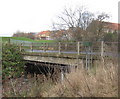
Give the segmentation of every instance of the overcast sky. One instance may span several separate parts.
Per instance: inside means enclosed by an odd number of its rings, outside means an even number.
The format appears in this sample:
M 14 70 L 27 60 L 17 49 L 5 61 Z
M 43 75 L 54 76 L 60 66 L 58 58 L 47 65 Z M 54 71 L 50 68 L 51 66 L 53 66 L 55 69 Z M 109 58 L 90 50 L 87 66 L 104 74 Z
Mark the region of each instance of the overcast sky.
M 118 1 L 120 0 L 0 0 L 0 36 L 10 36 L 18 30 L 26 32 L 39 32 L 45 30 L 51 30 L 51 27 L 52 21 L 56 16 L 62 12 L 66 5 L 66 7 L 68 7 L 85 6 L 88 10 L 95 13 L 100 12 L 105 12 L 111 15 L 112 17 L 108 20 L 111 22 L 119 23 L 118 22 Z

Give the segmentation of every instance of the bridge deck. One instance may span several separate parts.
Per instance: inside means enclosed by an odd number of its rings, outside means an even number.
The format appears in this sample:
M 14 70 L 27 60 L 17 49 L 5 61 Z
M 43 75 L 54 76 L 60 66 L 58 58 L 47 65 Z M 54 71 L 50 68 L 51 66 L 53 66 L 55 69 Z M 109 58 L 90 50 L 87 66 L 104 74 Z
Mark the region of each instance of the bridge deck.
M 63 53 L 59 54 L 57 53 L 53 53 L 43 52 L 45 53 L 41 52 L 37 53 L 38 52 L 27 52 L 23 53 L 23 55 L 30 56 L 34 56 L 38 57 L 36 56 L 47 57 L 60 58 L 74 59 L 78 58 L 79 59 L 85 59 L 87 55 L 88 56 L 92 56 L 92 59 L 96 59 L 94 60 L 99 59 L 100 59 L 100 56 L 96 55 L 84 54 L 80 54 L 78 55 L 74 53 L 68 53 L 70 54 L 66 53 L 67 54 Z

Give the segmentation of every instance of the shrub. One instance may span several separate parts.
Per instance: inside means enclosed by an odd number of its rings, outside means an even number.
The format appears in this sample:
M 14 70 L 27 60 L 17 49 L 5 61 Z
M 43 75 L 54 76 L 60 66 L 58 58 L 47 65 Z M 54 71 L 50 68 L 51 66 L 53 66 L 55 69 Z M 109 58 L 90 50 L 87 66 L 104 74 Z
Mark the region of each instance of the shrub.
M 3 79 L 12 77 L 16 77 L 20 76 L 23 71 L 24 73 L 24 63 L 22 59 L 22 55 L 20 51 L 19 52 L 19 47 L 18 47 L 15 45 L 7 44 L 3 44 L 2 49 L 2 69 L 3 77 L 2 75 Z
M 118 37 L 117 33 L 107 33 L 106 35 L 105 33 L 103 40 L 104 38 L 104 41 L 112 42 L 110 41 L 114 42 L 118 40 L 117 37 Z

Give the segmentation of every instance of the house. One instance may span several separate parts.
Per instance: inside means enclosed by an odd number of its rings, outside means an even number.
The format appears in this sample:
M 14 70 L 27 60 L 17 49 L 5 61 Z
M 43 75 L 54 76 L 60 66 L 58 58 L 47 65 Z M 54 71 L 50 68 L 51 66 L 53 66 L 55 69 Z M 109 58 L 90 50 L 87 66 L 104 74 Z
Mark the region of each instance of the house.
M 86 30 L 89 31 L 95 31 L 96 32 L 100 30 L 100 31 L 103 30 L 103 32 L 110 33 L 118 32 L 119 29 L 120 31 L 120 24 L 116 23 L 107 22 L 103 22 L 94 20 L 94 21 L 91 22 L 89 26 L 88 26 Z M 97 29 L 99 30 L 96 30 Z
M 116 23 L 105 22 L 106 26 L 105 24 L 105 29 L 104 29 L 107 33 L 112 32 L 110 33 L 118 32 L 120 29 L 120 24 Z
M 55 39 L 59 40 L 60 39 L 65 40 L 78 39 L 84 37 L 84 35 L 87 31 L 91 33 L 95 32 L 95 33 L 100 31 L 100 30 L 105 33 L 105 32 L 108 33 L 117 33 L 118 31 L 119 29 L 120 31 L 120 24 L 116 23 L 107 22 L 93 21 L 88 27 L 86 30 L 84 30 L 80 28 L 70 28 L 66 30 L 57 30 L 51 31 L 47 30 L 49 31 L 44 31 L 38 32 L 35 36 L 36 39 L 43 40 L 50 40 Z M 77 34 L 81 33 L 80 34 L 80 35 Z
M 61 40 L 70 40 L 71 38 L 70 32 L 67 30 L 53 30 L 55 31 L 51 31 L 51 37 L 52 39 Z
M 51 32 L 49 31 L 42 31 L 38 33 L 37 33 L 35 37 L 37 38 L 35 39 L 46 40 L 51 40 L 51 36 L 50 38 Z

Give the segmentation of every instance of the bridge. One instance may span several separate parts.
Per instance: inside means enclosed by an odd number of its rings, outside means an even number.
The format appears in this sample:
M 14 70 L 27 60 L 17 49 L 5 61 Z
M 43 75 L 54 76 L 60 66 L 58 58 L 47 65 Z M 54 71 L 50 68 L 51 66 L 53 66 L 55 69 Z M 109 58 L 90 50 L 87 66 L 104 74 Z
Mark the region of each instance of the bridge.
M 11 39 L 10 42 L 10 43 L 15 44 L 20 47 L 20 51 L 24 50 L 23 56 L 24 54 L 24 60 L 38 61 L 43 62 L 57 63 L 59 64 L 63 63 L 65 64 L 74 65 L 78 64 L 78 60 L 83 60 L 87 62 L 86 65 L 91 61 L 88 60 L 98 60 L 102 58 L 100 57 L 108 57 L 110 58 L 118 56 L 117 49 L 118 43 L 116 42 L 102 42 L 104 41 L 98 42 L 87 42 L 89 41 L 83 42 L 62 42 L 44 43 L 39 43 L 27 42 L 19 40 L 15 40 Z
M 98 42 L 87 42 L 89 41 L 83 42 L 62 42 L 44 43 L 36 43 L 23 41 L 19 40 L 15 40 L 11 39 L 10 42 L 10 43 L 15 44 L 20 47 L 20 51 L 24 50 L 25 52 L 23 53 L 24 57 L 25 60 L 38 61 L 42 62 L 59 63 L 59 64 L 61 63 L 73 65 L 77 63 L 78 63 L 78 59 L 89 61 L 87 60 L 97 60 L 101 58 L 102 57 L 116 57 L 118 55 L 117 50 L 118 42 L 102 42 L 104 41 Z
M 14 44 L 18 44 L 16 45 L 19 46 L 20 51 L 23 51 L 24 49 L 23 57 L 24 55 L 24 60 L 28 62 L 29 63 L 37 64 L 41 63 L 42 65 L 44 64 L 48 64 L 46 66 L 50 65 L 54 67 L 54 68 L 58 68 L 59 66 L 60 70 L 63 68 L 68 67 L 66 68 L 67 72 L 69 69 L 69 72 L 71 68 L 84 68 L 89 69 L 87 68 L 92 68 L 93 65 L 94 67 L 95 61 L 102 59 L 100 58 L 106 58 L 110 59 L 112 58 L 116 58 L 117 55 L 118 57 L 117 48 L 118 43 L 116 42 L 102 42 L 104 41 L 98 42 L 62 42 L 46 43 L 42 43 L 24 42 L 18 42 L 11 40 L 10 43 Z

